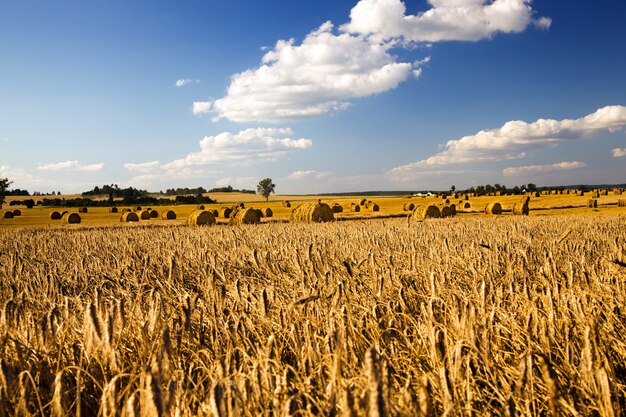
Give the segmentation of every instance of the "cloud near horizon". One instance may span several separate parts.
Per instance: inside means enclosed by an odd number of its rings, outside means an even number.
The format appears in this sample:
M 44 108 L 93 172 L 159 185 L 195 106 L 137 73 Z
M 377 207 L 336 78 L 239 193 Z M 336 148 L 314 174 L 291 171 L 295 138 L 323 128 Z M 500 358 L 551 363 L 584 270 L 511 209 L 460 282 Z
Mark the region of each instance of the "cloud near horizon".
M 602 131 L 614 132 L 626 126 L 626 106 L 607 106 L 579 119 L 566 119 L 562 120 L 540 119 L 532 123 L 521 121 L 508 121 L 500 128 L 480 131 L 473 135 L 466 136 L 460 139 L 448 141 L 444 146 L 444 150 L 425 159 L 393 168 L 389 173 L 398 175 L 404 173 L 417 171 L 428 170 L 453 164 L 457 164 L 522 159 L 527 156 L 527 151 L 534 148 L 555 147 L 566 141 L 588 138 Z
M 550 18 L 534 19 L 530 0 L 430 0 L 431 8 L 417 15 L 406 15 L 406 9 L 401 0 L 360 0 L 350 13 L 350 22 L 336 29 L 329 20 L 306 36 L 300 45 L 294 39 L 280 40 L 263 56 L 260 66 L 233 75 L 225 97 L 212 101 L 198 101 L 193 103 L 193 114 L 214 113 L 214 120 L 227 119 L 236 122 L 253 122 L 276 123 L 288 120 L 317 117 L 348 109 L 352 99 L 381 93 L 395 88 L 411 76 L 419 77 L 429 58 L 401 63 L 389 50 L 418 42 L 434 42 L 447 40 L 472 41 L 491 38 L 494 34 L 520 32 L 532 24 L 546 29 L 550 26 Z
M 40 164 L 37 169 L 44 171 L 65 171 L 88 172 L 94 172 L 102 170 L 105 166 L 104 163 L 100 163 L 85 165 L 76 160 L 67 160 L 69 161 L 58 162 L 56 163 Z
M 304 170 L 298 170 L 291 173 L 288 178 L 292 180 L 300 180 L 310 178 L 316 179 L 320 179 L 325 178 L 333 174 L 328 171 Z
M 175 86 L 179 88 L 183 87 L 186 85 L 194 83 L 198 83 L 201 81 L 197 79 L 179 79 L 175 82 Z
M 514 167 L 505 168 L 503 171 L 503 175 L 511 177 L 514 176 L 519 176 L 531 174 L 546 173 L 568 170 L 576 169 L 586 167 L 586 163 L 579 161 L 572 161 L 570 162 L 562 162 L 553 164 L 541 165 L 537 165 Z
M 626 155 L 626 148 L 616 148 L 611 150 L 611 155 L 615 158 L 625 157 Z

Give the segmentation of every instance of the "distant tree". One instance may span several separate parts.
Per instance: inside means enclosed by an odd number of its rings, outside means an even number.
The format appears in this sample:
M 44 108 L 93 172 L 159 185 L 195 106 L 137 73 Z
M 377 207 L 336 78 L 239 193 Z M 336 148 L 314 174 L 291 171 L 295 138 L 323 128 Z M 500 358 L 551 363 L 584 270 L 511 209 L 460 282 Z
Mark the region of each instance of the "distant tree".
M 4 205 L 4 198 L 6 194 L 8 188 L 12 183 L 12 181 L 9 181 L 8 178 L 3 178 L 1 179 L 0 180 L 0 208 L 1 210 L 3 203 Z
M 270 193 L 274 193 L 275 186 L 275 183 L 274 185 L 271 178 L 267 178 L 260 181 L 257 186 L 257 192 L 266 198 L 266 201 L 268 201 Z
M 455 185 L 452 185 L 450 188 L 451 193 L 454 193 L 456 189 Z
M 533 183 L 528 183 L 527 186 L 527 190 L 531 192 L 533 192 L 537 191 L 537 186 Z

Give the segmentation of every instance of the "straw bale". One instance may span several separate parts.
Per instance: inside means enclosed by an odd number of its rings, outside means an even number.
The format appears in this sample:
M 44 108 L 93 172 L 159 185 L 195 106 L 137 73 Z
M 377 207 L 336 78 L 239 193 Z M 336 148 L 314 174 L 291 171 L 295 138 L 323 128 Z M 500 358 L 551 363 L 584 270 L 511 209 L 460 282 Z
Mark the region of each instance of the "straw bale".
M 456 206 L 455 204 L 451 204 L 449 205 L 445 205 L 440 209 L 441 213 L 441 217 L 452 217 L 456 215 Z
M 365 206 L 367 202 L 367 199 L 362 199 L 361 201 L 360 199 L 359 205 L 361 206 Z
M 376 203 L 369 202 L 371 203 L 366 206 L 366 208 L 369 210 L 374 212 L 378 212 L 380 209 L 379 205 Z
M 334 220 L 334 214 L 332 209 L 328 204 L 319 202 L 313 202 L 311 203 L 305 203 L 299 206 L 292 211 L 291 218 L 291 222 L 305 222 L 309 223 L 316 222 L 326 222 Z
M 415 204 L 411 203 L 412 202 L 408 202 L 403 205 L 403 211 L 413 211 L 415 208 Z
M 502 213 L 502 207 L 500 203 L 498 202 L 494 202 L 486 205 L 485 209 L 485 213 L 488 214 L 498 215 Z
M 118 208 L 116 207 L 110 207 L 108 211 L 110 212 L 108 213 L 116 213 L 118 212 Z
M 156 210 L 151 210 L 149 211 L 150 217 L 151 218 L 158 218 L 158 211 Z
M 10 219 L 14 218 L 14 215 L 12 211 L 6 211 L 3 213 L 3 217 L 6 219 Z
M 588 208 L 596 208 L 598 207 L 598 203 L 597 199 L 593 198 L 595 199 L 589 199 L 587 205 Z
M 287 201 L 283 201 L 283 206 L 288 208 L 291 207 L 291 203 L 290 202 L 286 200 Z
M 150 220 L 151 216 L 150 211 L 146 210 L 142 210 L 139 215 L 140 219 L 143 220 Z
M 137 222 L 139 221 L 139 217 L 136 212 L 128 211 L 124 211 L 120 219 L 121 222 Z
M 205 210 L 205 206 L 203 205 L 199 205 L 195 208 L 198 210 Z
M 135 206 L 135 211 L 142 211 L 142 207 L 141 206 L 137 206 L 136 208 Z
M 187 225 L 210 225 L 215 224 L 215 217 L 212 212 L 204 210 L 195 210 L 191 213 L 190 213 L 187 219 Z
M 62 221 L 69 224 L 77 224 L 81 223 L 81 218 L 79 214 L 77 213 L 65 213 L 62 217 Z
M 12 211 L 14 217 L 21 216 L 22 214 L 21 210 L 17 209 L 16 209 Z
M 163 220 L 172 220 L 176 219 L 176 214 L 174 211 L 170 210 L 164 210 L 161 216 Z
M 435 205 L 418 205 L 413 212 L 412 217 L 418 219 L 437 218 L 441 218 L 441 212 L 439 208 Z
M 271 208 L 266 208 L 263 213 L 265 217 L 273 217 L 273 212 Z
M 86 207 L 80 207 L 78 210 L 79 213 L 86 213 L 88 212 L 88 208 Z
M 350 211 L 355 212 L 360 212 L 361 208 L 362 207 L 358 204 L 352 203 L 350 205 Z
M 231 214 L 232 210 L 230 207 L 221 207 L 219 211 L 219 217 L 225 218 L 229 218 Z
M 618 202 L 618 207 L 626 207 L 626 200 L 624 199 L 619 199 Z
M 514 215 L 528 215 L 529 213 L 529 207 L 528 203 L 524 202 L 514 203 L 512 211 Z
M 57 220 L 61 219 L 62 216 L 60 212 L 56 211 L 52 211 L 49 216 L 51 220 Z
M 235 212 L 231 214 L 229 223 L 232 225 L 257 224 L 261 222 L 261 210 L 256 209 L 252 208 L 240 208 Z
M 528 205 L 530 201 L 530 196 L 522 196 L 519 202 L 523 204 L 524 204 Z

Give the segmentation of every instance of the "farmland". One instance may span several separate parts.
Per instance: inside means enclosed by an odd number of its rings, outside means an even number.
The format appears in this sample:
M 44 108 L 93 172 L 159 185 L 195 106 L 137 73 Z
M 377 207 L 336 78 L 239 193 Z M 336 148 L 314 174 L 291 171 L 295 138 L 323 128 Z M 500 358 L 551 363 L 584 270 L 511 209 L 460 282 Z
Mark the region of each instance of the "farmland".
M 181 224 L 194 207 L 176 207 L 177 221 L 153 220 L 127 225 L 101 207 L 84 214 L 81 225 L 57 225 L 47 218 L 49 209 L 35 208 L 14 219 L 0 220 L 0 410 L 8 415 L 211 415 L 215 416 L 306 415 L 378 416 L 389 415 L 622 415 L 626 406 L 626 316 L 626 235 L 626 212 L 612 195 L 600 197 L 598 208 L 587 208 L 585 197 L 555 195 L 532 198 L 530 216 L 485 216 L 478 207 L 497 198 L 508 211 L 519 197 L 481 197 L 476 210 L 447 219 L 410 220 L 402 210 L 403 198 L 378 198 L 380 213 L 339 213 L 336 217 L 358 219 L 320 224 L 287 224 L 289 210 L 279 201 L 246 203 L 276 209 L 272 223 L 240 226 L 187 227 Z M 344 205 L 357 199 L 336 200 Z

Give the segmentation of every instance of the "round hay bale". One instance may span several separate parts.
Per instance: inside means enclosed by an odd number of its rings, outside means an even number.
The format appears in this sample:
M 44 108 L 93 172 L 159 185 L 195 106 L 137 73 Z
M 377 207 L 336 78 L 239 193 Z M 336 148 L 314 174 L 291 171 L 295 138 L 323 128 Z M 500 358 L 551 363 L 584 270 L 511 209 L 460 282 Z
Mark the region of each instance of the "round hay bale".
M 412 217 L 418 219 L 437 218 L 441 218 L 441 212 L 439 208 L 435 205 L 421 205 L 417 206 L 413 212 Z
M 618 202 L 618 207 L 626 207 L 626 200 L 624 199 L 619 199 Z
M 403 211 L 413 211 L 415 208 L 415 204 L 411 203 L 412 202 L 408 202 L 403 205 Z
M 260 223 L 261 219 L 261 210 L 250 208 L 245 208 L 243 209 L 237 210 L 237 212 L 231 215 L 230 222 L 231 225 L 256 224 Z
M 81 223 L 81 218 L 79 214 L 77 213 L 65 213 L 62 217 L 62 221 L 63 221 L 68 224 L 77 224 Z
M 225 218 L 229 218 L 232 212 L 232 209 L 229 207 L 221 207 L 219 211 L 219 217 Z
M 166 210 L 164 211 L 163 211 L 161 216 L 163 220 L 172 220 L 176 219 L 176 214 L 174 211 L 170 210 Z
M 143 220 L 150 220 L 151 216 L 150 211 L 146 210 L 142 210 L 139 215 L 140 219 Z
M 360 212 L 361 208 L 360 208 L 361 206 L 357 204 L 353 203 L 351 203 L 350 207 L 350 211 L 355 212 Z
M 188 216 L 187 221 L 187 225 L 195 225 L 199 226 L 204 225 L 211 225 L 215 224 L 215 217 L 212 212 L 204 210 L 195 210 Z
M 205 210 L 205 206 L 203 205 L 198 205 L 196 209 L 199 210 Z
M 12 212 L 14 217 L 21 216 L 22 214 L 21 210 L 17 209 L 14 209 Z
M 49 216 L 51 220 L 57 220 L 61 219 L 62 215 L 60 212 L 56 211 L 52 211 Z
M 139 221 L 139 217 L 136 212 L 129 211 L 125 211 L 122 215 L 120 219 L 121 222 L 137 222 Z
M 11 219 L 14 218 L 14 215 L 12 211 L 7 211 L 3 213 L 3 217 L 7 219 Z
M 304 203 L 293 210 L 291 214 L 291 222 L 304 222 L 308 223 L 319 222 L 326 222 L 334 220 L 334 214 L 332 209 L 328 204 L 319 202 L 314 202 L 310 203 Z
M 528 205 L 530 201 L 530 196 L 524 196 L 520 199 L 520 203 Z
M 598 204 L 597 199 L 590 199 L 589 198 L 587 207 L 590 208 L 597 208 L 598 206 Z
M 445 218 L 446 217 L 452 217 L 456 215 L 456 205 L 452 204 L 450 205 L 446 205 L 441 208 L 441 217 Z
M 288 201 L 284 201 L 283 204 L 283 206 L 289 208 L 291 207 L 291 203 Z
M 153 218 L 158 218 L 158 211 L 156 210 L 150 210 L 149 213 L 150 213 L 150 217 Z
M 518 203 L 514 203 L 512 211 L 514 215 L 529 215 L 529 207 L 527 202 L 522 202 Z
M 534 192 L 533 195 L 535 197 L 540 197 L 541 195 L 541 193 L 539 192 Z
M 370 211 L 377 212 L 381 209 L 380 208 L 378 204 L 374 203 L 369 203 L 367 207 Z
M 446 198 L 444 202 L 446 204 L 450 204 L 450 200 Z
M 273 216 L 273 210 L 272 212 L 271 208 L 266 208 L 264 211 L 264 216 L 269 218 Z
M 367 203 L 367 199 L 362 199 L 359 203 L 360 206 L 365 206 Z
M 343 212 L 343 208 L 340 204 L 336 203 L 332 206 L 332 209 L 333 213 L 339 213 Z
M 78 210 L 79 213 L 86 213 L 88 212 L 88 208 L 86 207 L 80 207 Z
M 219 215 L 219 210 L 215 209 L 211 210 L 208 210 L 217 218 Z
M 135 206 L 135 211 L 142 211 L 142 207 L 141 206 L 137 206 L 136 208 Z
M 263 218 L 264 216 L 263 211 L 260 209 L 255 209 L 259 215 L 260 218 Z
M 485 213 L 487 214 L 498 215 L 502 213 L 502 207 L 500 203 L 498 202 L 494 202 L 492 203 L 488 203 L 485 208 Z
M 110 207 L 108 211 L 110 212 L 108 213 L 118 213 L 118 208 L 116 207 Z
M 471 204 L 468 202 L 466 201 L 459 204 L 459 208 L 462 209 L 469 209 L 471 208 Z
M 129 208 L 126 208 L 121 211 L 123 212 L 131 212 L 133 211 Z

